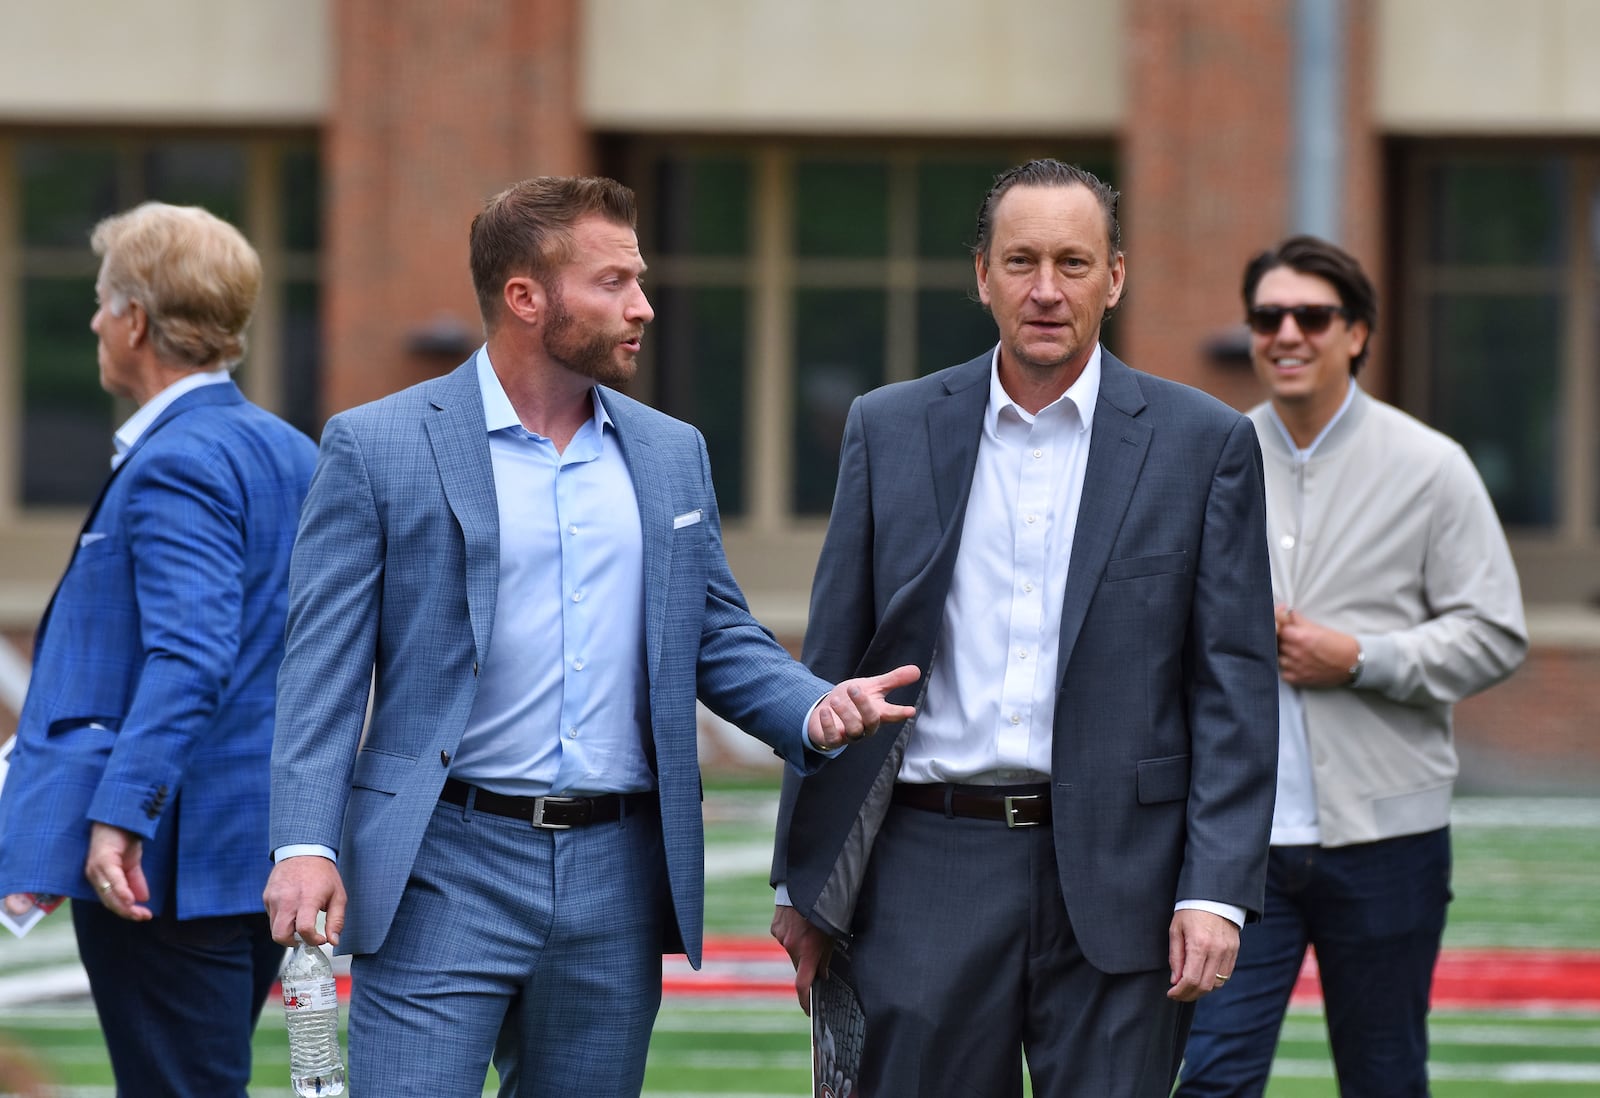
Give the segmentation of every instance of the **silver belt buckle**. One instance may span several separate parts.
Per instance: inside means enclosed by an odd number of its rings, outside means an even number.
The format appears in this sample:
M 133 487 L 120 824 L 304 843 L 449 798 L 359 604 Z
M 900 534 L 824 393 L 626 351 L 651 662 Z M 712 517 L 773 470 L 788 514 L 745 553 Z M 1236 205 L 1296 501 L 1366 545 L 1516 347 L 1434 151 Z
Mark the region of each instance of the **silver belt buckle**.
M 554 803 L 558 805 L 575 803 L 572 798 L 548 796 L 539 796 L 534 799 L 533 814 L 531 825 L 536 828 L 554 830 L 566 830 L 571 829 L 573 825 L 549 822 L 545 822 L 545 811 L 547 803 Z
M 1040 826 L 1043 821 L 1020 822 L 1015 818 L 1019 806 L 1016 802 L 1040 800 L 1039 795 L 1006 795 L 1004 799 L 1004 806 L 1005 821 L 1008 828 L 1019 828 Z

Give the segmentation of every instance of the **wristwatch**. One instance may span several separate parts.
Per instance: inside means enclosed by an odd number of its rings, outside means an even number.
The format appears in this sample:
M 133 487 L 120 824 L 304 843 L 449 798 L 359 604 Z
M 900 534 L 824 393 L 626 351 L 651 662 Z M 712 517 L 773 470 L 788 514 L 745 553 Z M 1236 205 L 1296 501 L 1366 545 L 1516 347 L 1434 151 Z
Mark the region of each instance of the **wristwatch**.
M 1349 669 L 1347 685 L 1353 686 L 1358 683 L 1364 670 L 1366 657 L 1364 650 L 1358 647 L 1356 659 Z

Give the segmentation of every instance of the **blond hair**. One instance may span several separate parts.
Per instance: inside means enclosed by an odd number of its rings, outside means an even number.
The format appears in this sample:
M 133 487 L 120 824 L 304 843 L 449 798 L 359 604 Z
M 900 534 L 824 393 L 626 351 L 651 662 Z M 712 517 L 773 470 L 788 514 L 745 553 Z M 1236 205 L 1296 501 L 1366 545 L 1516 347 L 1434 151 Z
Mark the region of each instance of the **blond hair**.
M 147 315 L 152 346 L 160 359 L 177 366 L 233 369 L 245 355 L 246 333 L 262 282 L 259 256 L 238 229 L 201 208 L 148 202 L 98 222 L 91 235 L 92 249 L 102 260 L 100 292 L 110 295 L 112 310 L 120 315 L 128 300 L 139 303 Z

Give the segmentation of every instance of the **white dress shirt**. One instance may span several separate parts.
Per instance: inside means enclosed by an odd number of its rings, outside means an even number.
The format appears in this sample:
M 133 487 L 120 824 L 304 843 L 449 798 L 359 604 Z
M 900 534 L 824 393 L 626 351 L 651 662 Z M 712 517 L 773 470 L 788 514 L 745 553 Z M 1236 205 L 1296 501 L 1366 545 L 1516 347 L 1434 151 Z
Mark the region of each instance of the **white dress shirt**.
M 899 772 L 899 781 L 1002 785 L 1049 782 L 1052 766 L 1052 731 L 1058 675 L 1058 641 L 1065 586 L 1085 474 L 1092 420 L 1100 383 L 1101 350 L 1097 345 L 1080 377 L 1060 398 L 1033 415 L 1012 401 L 998 378 L 998 347 L 991 363 L 990 391 L 959 548 L 927 690 Z

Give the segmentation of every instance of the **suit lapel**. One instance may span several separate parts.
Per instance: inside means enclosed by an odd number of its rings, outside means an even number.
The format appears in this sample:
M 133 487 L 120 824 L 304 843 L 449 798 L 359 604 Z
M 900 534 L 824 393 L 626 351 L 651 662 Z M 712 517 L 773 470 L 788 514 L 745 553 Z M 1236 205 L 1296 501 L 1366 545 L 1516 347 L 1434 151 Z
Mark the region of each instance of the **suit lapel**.
M 647 669 L 650 680 L 654 681 L 659 665 L 664 629 L 670 568 L 671 544 L 661 535 L 673 529 L 671 485 L 659 455 L 655 454 L 647 425 L 634 406 L 605 388 L 600 388 L 601 400 L 616 429 L 620 447 L 634 485 L 641 526 L 645 588 L 644 620 L 645 624 Z
M 474 358 L 440 380 L 429 394 L 430 408 L 425 412 L 424 423 L 446 499 L 462 531 L 465 545 L 466 592 L 474 639 L 480 658 L 488 649 L 498 589 L 499 557 L 498 510 L 482 399 Z
M 930 403 L 927 414 L 930 460 L 941 528 L 947 533 L 959 523 L 970 491 L 981 434 L 981 423 L 988 401 L 991 354 L 987 353 L 956 369 L 945 383 L 943 396 Z
M 1083 490 L 1075 529 L 1061 621 L 1058 655 L 1058 676 L 1064 675 L 1094 591 L 1098 586 L 1149 448 L 1151 428 L 1136 418 L 1146 405 L 1133 371 L 1108 352 L 1103 350 L 1101 386 L 1094 417 Z

